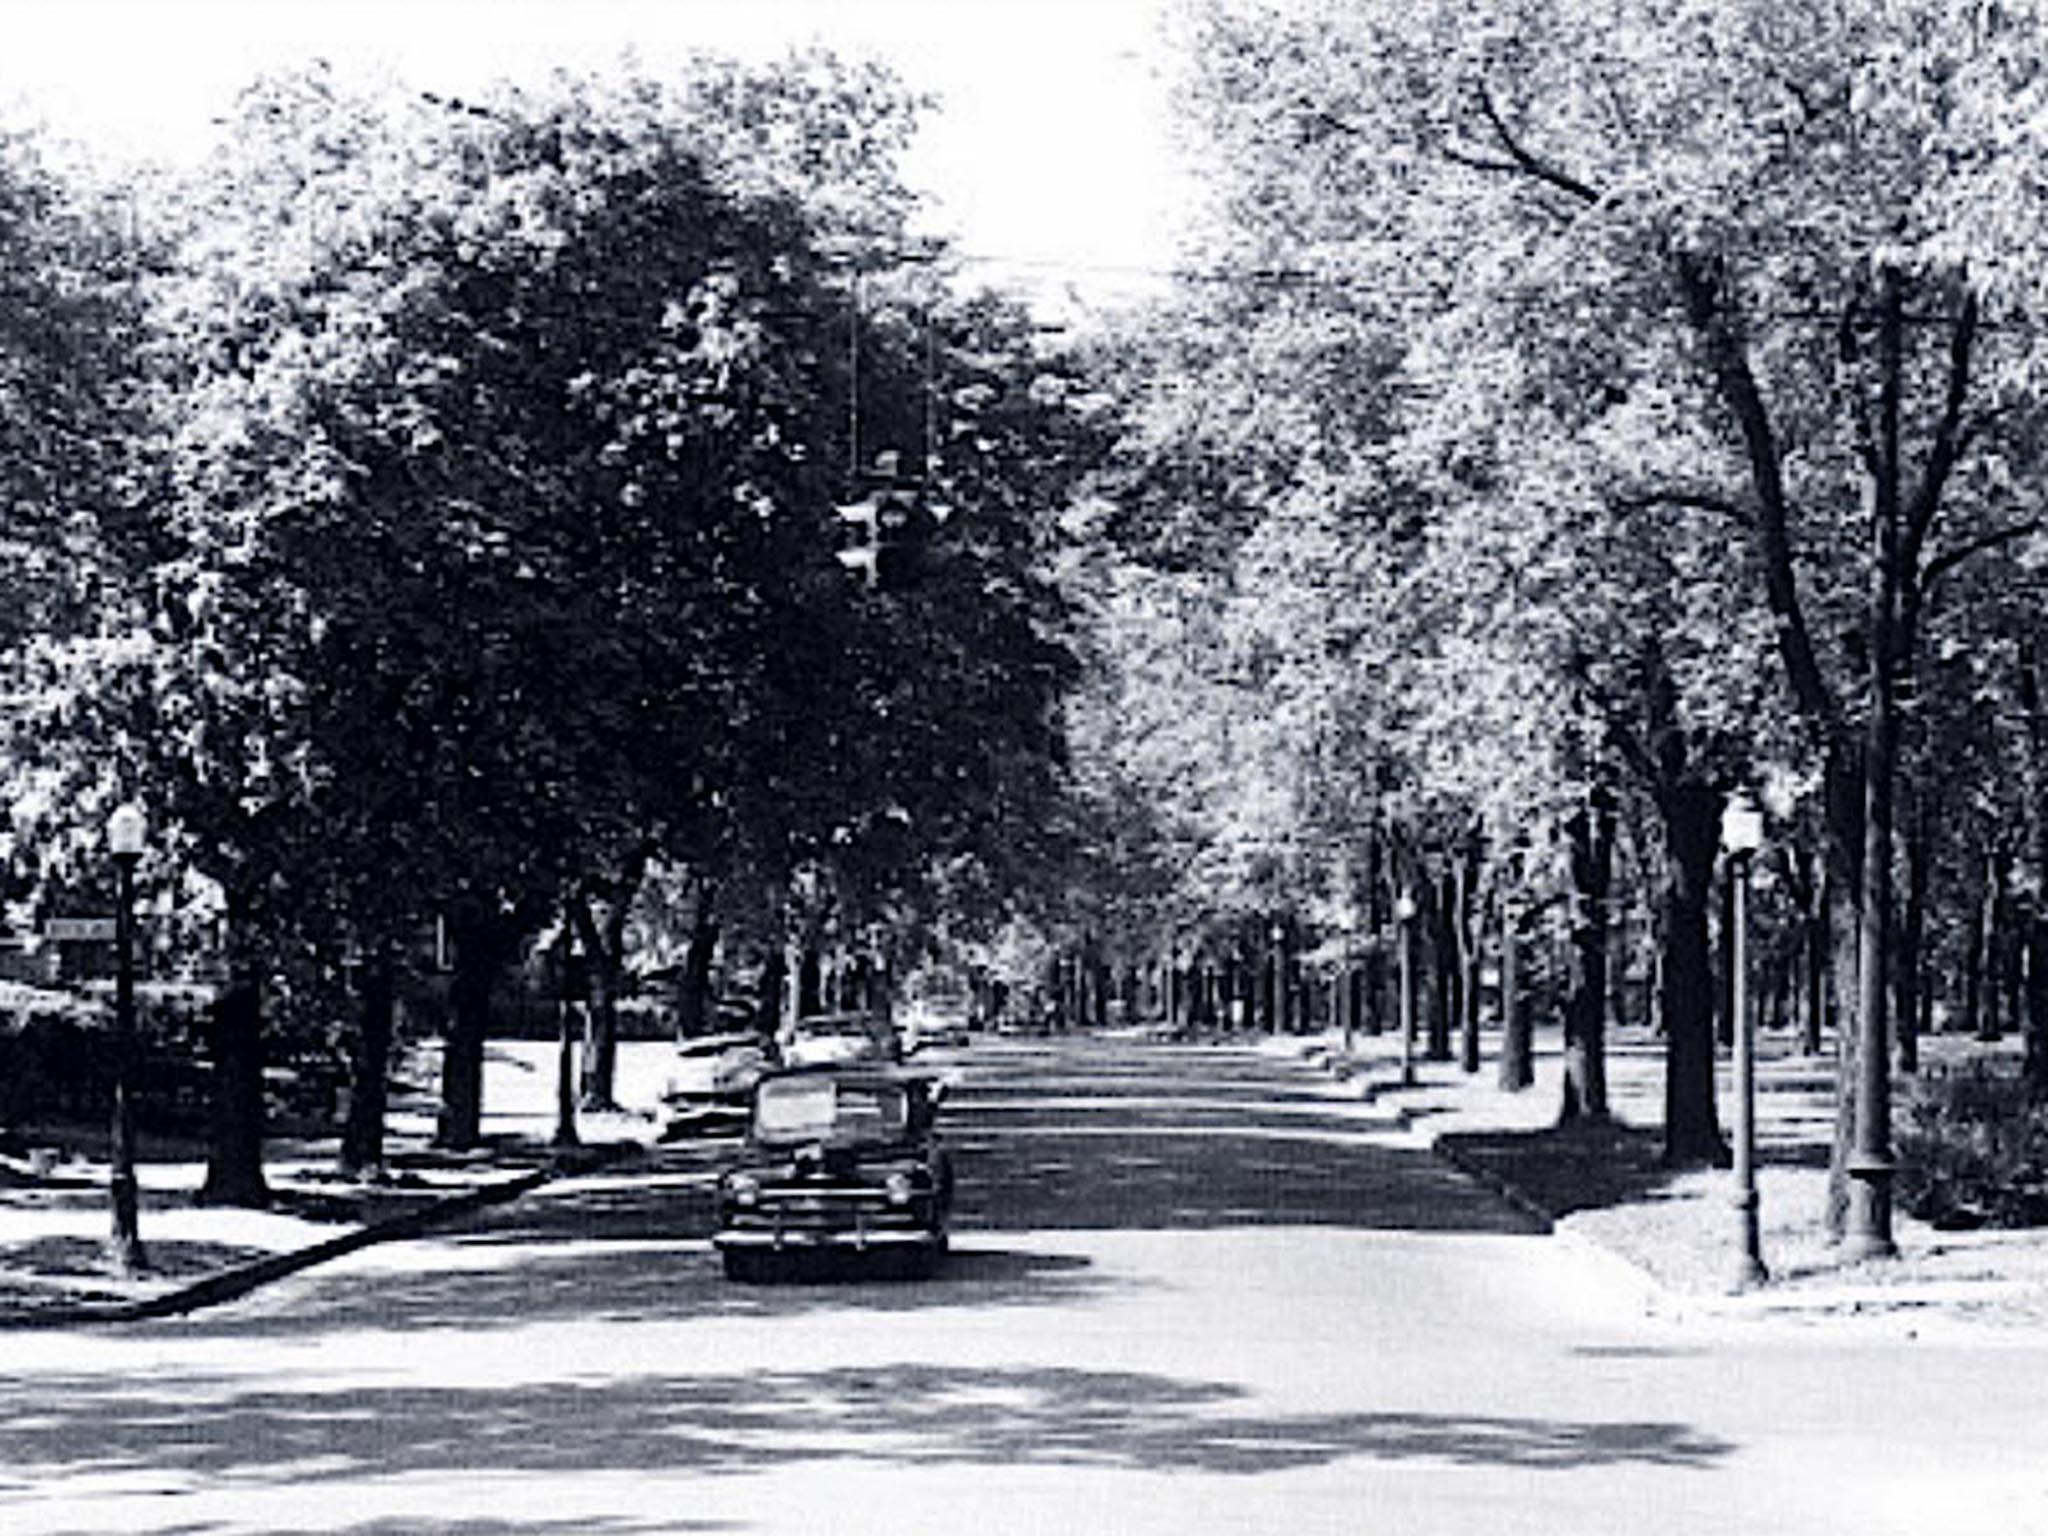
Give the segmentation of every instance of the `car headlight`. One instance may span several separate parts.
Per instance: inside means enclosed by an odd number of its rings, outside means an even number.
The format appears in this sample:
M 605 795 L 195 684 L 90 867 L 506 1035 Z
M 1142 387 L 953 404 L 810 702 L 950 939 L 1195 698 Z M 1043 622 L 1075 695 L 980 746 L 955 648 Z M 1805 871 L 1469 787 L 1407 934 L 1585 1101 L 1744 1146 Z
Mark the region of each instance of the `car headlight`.
M 909 1175 L 901 1172 L 890 1173 L 885 1182 L 885 1190 L 889 1203 L 896 1206 L 904 1206 L 910 1203 L 914 1190 L 913 1182 Z
M 757 1203 L 760 1192 L 760 1182 L 751 1175 L 740 1173 L 727 1176 L 725 1185 L 727 1197 L 736 1205 L 749 1208 Z

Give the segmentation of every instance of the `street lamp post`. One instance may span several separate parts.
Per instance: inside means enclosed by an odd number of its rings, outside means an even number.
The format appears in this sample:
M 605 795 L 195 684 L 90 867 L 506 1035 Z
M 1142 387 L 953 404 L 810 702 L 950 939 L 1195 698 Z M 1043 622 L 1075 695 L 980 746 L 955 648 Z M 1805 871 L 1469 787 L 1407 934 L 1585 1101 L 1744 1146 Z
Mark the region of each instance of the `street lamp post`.
M 1746 938 L 1748 888 L 1751 860 L 1762 844 L 1763 817 L 1747 796 L 1739 793 L 1728 801 L 1722 817 L 1721 840 L 1728 857 L 1732 896 L 1730 944 L 1730 999 L 1733 1029 L 1733 1069 L 1735 1096 L 1735 1129 L 1733 1157 L 1739 1252 L 1731 1287 L 1744 1290 L 1769 1279 L 1760 1251 L 1759 1199 L 1755 1177 L 1754 1023 L 1748 1006 Z
M 1397 926 L 1399 976 L 1399 1026 L 1401 1041 L 1401 1081 L 1403 1085 L 1414 1085 L 1417 1081 L 1414 1057 L 1415 1016 L 1412 949 L 1412 927 L 1417 908 L 1412 895 L 1405 889 L 1397 900 L 1394 908 Z
M 133 933 L 134 873 L 144 848 L 146 824 L 143 812 L 134 803 L 124 803 L 110 815 L 106 830 L 108 848 L 116 869 L 117 893 L 115 925 L 116 973 L 110 1162 L 111 1258 L 118 1273 L 131 1276 L 147 1270 L 147 1258 L 139 1233 L 135 1134 L 131 1096 L 131 1079 L 135 1017 Z

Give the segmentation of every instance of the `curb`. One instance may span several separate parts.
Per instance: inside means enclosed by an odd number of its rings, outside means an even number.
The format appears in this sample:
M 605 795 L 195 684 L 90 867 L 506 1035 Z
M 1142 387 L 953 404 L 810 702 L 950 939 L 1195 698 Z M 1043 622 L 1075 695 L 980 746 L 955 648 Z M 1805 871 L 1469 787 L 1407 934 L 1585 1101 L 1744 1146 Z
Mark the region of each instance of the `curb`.
M 1558 1230 L 1556 1217 L 1501 1175 L 1455 1148 L 1442 1134 L 1432 1139 L 1431 1152 L 1438 1159 L 1488 1190 L 1512 1208 L 1538 1224 L 1542 1234 L 1555 1235 Z
M 1376 1106 L 1382 1095 L 1398 1091 L 1403 1085 L 1393 1080 L 1376 1079 L 1370 1075 L 1361 1062 L 1323 1045 L 1309 1045 L 1300 1051 L 1300 1060 L 1312 1070 L 1319 1071 L 1349 1091 L 1360 1102 Z M 1414 1122 L 1414 1114 L 1406 1105 L 1396 1104 L 1391 1107 L 1393 1129 L 1405 1130 Z
M 1430 1139 L 1430 1152 L 1434 1157 L 1486 1189 L 1501 1201 L 1537 1225 L 1541 1234 L 1558 1235 L 1558 1217 L 1500 1174 L 1456 1149 L 1442 1133 Z M 1359 1097 L 1369 1103 L 1376 1103 L 1382 1093 L 1396 1092 L 1403 1084 L 1353 1074 L 1353 1064 L 1327 1047 L 1312 1047 L 1302 1053 L 1306 1061 L 1340 1081 L 1357 1081 Z M 1396 1114 L 1402 1126 L 1412 1123 L 1413 1115 L 1405 1106 L 1396 1106 Z
M 146 1321 L 178 1316 L 242 1297 L 270 1282 L 380 1243 L 407 1239 L 476 1210 L 507 1203 L 555 1179 L 588 1174 L 644 1150 L 639 1144 L 630 1142 L 578 1149 L 547 1166 L 449 1196 L 383 1221 L 365 1225 L 304 1248 L 279 1253 L 215 1273 L 180 1288 L 133 1301 L 75 1304 L 0 1314 L 0 1332 Z

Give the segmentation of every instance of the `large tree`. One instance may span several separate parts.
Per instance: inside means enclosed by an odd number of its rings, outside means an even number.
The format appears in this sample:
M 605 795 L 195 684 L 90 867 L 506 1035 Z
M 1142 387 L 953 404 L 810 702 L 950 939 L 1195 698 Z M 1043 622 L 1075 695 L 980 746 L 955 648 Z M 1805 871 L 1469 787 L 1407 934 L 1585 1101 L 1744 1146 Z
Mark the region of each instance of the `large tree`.
M 1839 1174 L 1855 1174 L 1857 1246 L 1888 1251 L 1884 966 L 1900 684 L 1911 677 L 1926 594 L 1940 572 L 2011 535 L 1995 498 L 1957 498 L 1966 477 L 2009 470 L 2020 440 L 2001 434 L 1996 412 L 2029 377 L 2032 331 L 1986 332 L 1985 307 L 2032 301 L 2043 200 L 2016 167 L 2035 150 L 2026 92 L 2041 53 L 2040 19 L 2029 10 L 1927 2 L 1877 8 L 1831 4 L 1499 4 L 1215 11 L 1219 51 L 1245 97 L 1269 108 L 1239 117 L 1242 152 L 1293 160 L 1296 186 L 1323 178 L 1315 228 L 1386 222 L 1379 208 L 1397 206 L 1401 238 L 1355 241 L 1351 252 L 1393 294 L 1466 313 L 1497 304 L 1501 292 L 1540 289 L 1598 360 L 1681 350 L 1699 404 L 1684 424 L 1716 451 L 1647 489 L 1666 502 L 1722 510 L 1744 533 L 1753 601 L 1769 615 L 1785 681 L 1823 773 L 1844 975 L 1861 978 L 1849 996 Z M 1587 388 L 1630 387 L 1630 376 L 1588 370 Z

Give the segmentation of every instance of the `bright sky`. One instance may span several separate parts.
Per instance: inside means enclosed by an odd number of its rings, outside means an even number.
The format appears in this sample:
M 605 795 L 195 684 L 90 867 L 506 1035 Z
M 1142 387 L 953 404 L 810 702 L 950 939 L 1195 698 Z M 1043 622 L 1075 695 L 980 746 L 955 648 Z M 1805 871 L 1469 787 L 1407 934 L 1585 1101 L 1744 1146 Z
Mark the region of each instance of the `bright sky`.
M 498 78 L 533 78 L 558 65 L 603 67 L 629 48 L 650 68 L 696 48 L 765 60 L 812 41 L 888 61 L 911 86 L 942 98 L 907 171 L 914 184 L 937 197 L 933 225 L 989 261 L 988 280 L 1029 287 L 1055 301 L 1069 284 L 1088 302 L 1111 302 L 1138 282 L 1125 270 L 1170 264 L 1185 184 L 1169 145 L 1167 59 L 1157 23 L 1166 0 L 0 0 L 0 120 L 41 122 L 62 135 L 122 156 L 196 157 L 235 92 L 261 70 L 323 56 L 339 69 L 386 72 L 415 87 L 459 94 Z

